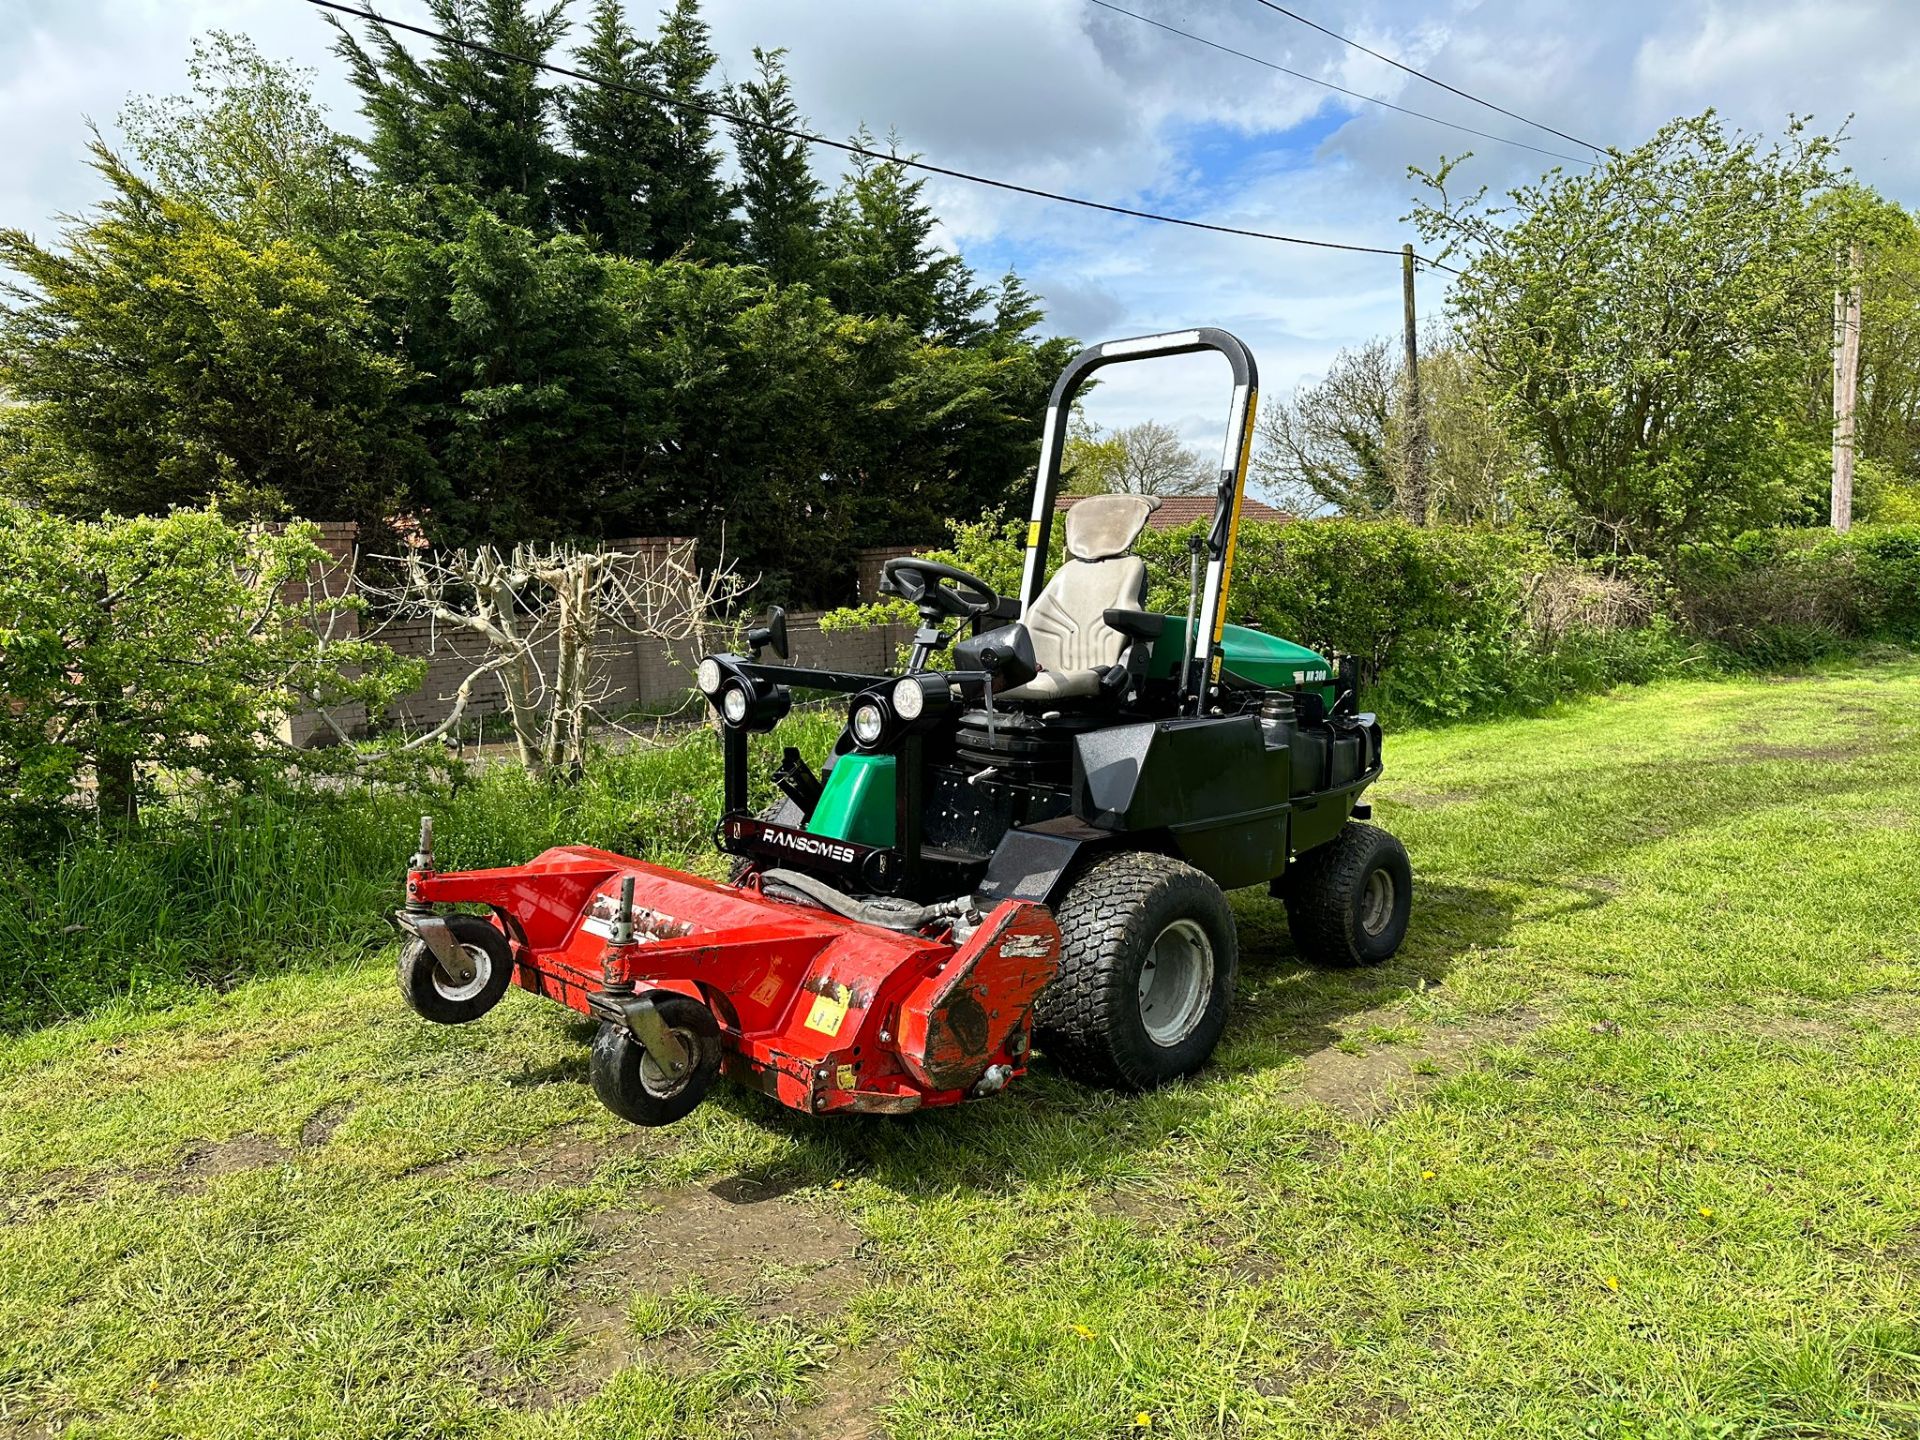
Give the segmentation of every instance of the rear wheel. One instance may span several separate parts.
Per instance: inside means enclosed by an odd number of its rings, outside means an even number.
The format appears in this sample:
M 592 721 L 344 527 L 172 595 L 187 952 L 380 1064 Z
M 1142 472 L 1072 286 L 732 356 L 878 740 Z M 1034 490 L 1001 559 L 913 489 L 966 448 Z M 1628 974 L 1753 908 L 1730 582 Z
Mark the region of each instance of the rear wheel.
M 412 938 L 401 947 L 397 979 L 406 1002 L 422 1017 L 440 1024 L 467 1023 L 481 1018 L 500 1001 L 512 979 L 513 967 L 508 939 L 484 917 L 454 913 L 444 917 L 452 940 L 462 948 L 472 969 L 471 977 L 455 978 L 422 940 Z
M 625 1026 L 602 1022 L 591 1052 L 590 1077 L 597 1096 L 610 1111 L 638 1125 L 659 1126 L 677 1121 L 692 1111 L 708 1093 L 719 1072 L 721 1053 L 719 1025 L 706 1005 L 688 996 L 656 992 L 653 1004 L 671 1040 L 681 1048 L 679 1056 L 654 1056 Z
M 1295 948 L 1310 962 L 1340 966 L 1376 965 L 1394 955 L 1403 941 L 1410 915 L 1412 878 L 1407 852 L 1395 836 L 1368 824 L 1348 823 L 1333 840 L 1297 858 L 1282 888 Z
M 1036 1004 L 1036 1039 L 1068 1074 L 1086 1081 L 1137 1090 L 1153 1088 L 1196 1071 L 1209 1058 L 1225 1027 L 1237 970 L 1237 940 L 1232 913 L 1222 892 L 1206 875 L 1176 859 L 1147 852 L 1126 852 L 1097 860 L 1072 884 L 1055 914 L 1063 938 L 1060 972 Z

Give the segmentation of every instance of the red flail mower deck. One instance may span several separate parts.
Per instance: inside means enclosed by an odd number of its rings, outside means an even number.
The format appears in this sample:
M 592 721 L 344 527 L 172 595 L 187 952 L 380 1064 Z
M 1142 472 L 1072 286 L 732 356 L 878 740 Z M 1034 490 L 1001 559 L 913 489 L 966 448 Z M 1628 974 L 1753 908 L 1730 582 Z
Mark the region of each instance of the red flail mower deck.
M 588 847 L 556 847 L 522 867 L 437 873 L 425 843 L 407 879 L 408 906 L 395 918 L 434 959 L 442 995 L 487 984 L 473 969 L 497 952 L 510 964 L 513 983 L 603 1022 L 594 1057 L 596 1090 L 623 1113 L 603 1082 L 603 1047 L 629 1046 L 649 1093 L 670 1093 L 685 1066 L 697 1066 L 696 1039 L 717 1045 L 719 1071 L 805 1112 L 903 1112 L 992 1093 L 1026 1070 L 1035 998 L 1057 971 L 1061 935 L 1047 909 L 1030 903 L 1004 902 L 985 915 L 959 915 L 933 935 L 884 928 L 760 891 L 757 879 L 729 886 Z M 489 906 L 494 919 L 436 913 L 434 906 Z M 476 1011 L 432 1018 L 475 1019 L 506 987 L 500 981 Z

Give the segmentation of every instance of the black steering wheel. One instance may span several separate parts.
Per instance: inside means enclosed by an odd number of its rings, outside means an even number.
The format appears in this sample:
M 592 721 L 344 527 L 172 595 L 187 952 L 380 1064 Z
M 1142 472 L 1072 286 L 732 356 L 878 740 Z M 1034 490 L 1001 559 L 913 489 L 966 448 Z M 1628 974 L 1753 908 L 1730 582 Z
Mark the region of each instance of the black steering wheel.
M 990 585 L 976 576 L 944 563 L 917 557 L 897 557 L 884 562 L 881 590 L 899 595 L 931 618 L 937 616 L 963 619 L 991 612 L 999 605 L 999 597 Z

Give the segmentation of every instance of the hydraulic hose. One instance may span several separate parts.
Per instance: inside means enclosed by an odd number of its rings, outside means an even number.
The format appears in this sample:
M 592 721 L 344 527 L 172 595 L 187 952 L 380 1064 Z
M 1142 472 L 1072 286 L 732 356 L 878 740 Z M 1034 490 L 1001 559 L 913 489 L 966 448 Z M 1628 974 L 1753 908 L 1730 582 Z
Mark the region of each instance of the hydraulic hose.
M 891 930 L 912 932 L 936 921 L 961 918 L 973 908 L 970 898 L 963 897 L 926 906 L 908 905 L 878 905 L 858 900 L 814 877 L 787 869 L 772 869 L 761 875 L 763 888 L 775 886 L 794 892 L 845 918 Z

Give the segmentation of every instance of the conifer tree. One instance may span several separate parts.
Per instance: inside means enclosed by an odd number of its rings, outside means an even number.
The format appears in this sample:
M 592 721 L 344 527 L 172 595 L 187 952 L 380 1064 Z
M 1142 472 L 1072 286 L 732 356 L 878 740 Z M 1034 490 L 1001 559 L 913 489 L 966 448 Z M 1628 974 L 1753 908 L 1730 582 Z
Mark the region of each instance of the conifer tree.
M 664 16 L 659 34 L 647 52 L 657 83 L 670 100 L 663 106 L 664 142 L 655 169 L 649 203 L 651 257 L 659 261 L 676 256 L 725 262 L 738 258 L 739 226 L 733 215 L 739 197 L 720 177 L 723 155 L 714 145 L 715 122 L 701 110 L 720 107 L 721 100 L 707 83 L 717 61 L 710 44 L 709 28 L 699 14 L 698 0 L 677 0 Z
M 557 96 L 532 65 L 503 59 L 500 52 L 543 61 L 565 30 L 564 7 L 560 2 L 537 10 L 531 0 L 426 0 L 432 24 L 447 35 L 423 58 L 415 56 L 383 23 L 367 20 L 369 44 L 364 46 L 340 21 L 328 16 L 339 34 L 337 49 L 347 63 L 373 133 L 360 146 L 382 180 L 397 188 L 454 187 L 510 223 L 544 227 L 550 219 L 551 194 L 561 158 L 551 142 Z
M 983 329 L 977 314 L 988 298 L 960 255 L 941 249 L 931 237 L 938 218 L 923 197 L 925 181 L 915 177 L 896 159 L 876 161 L 858 158 L 830 205 L 827 231 L 829 290 L 839 308 L 864 315 L 901 318 L 920 333 L 963 345 L 974 340 Z M 858 144 L 872 149 L 874 138 L 863 128 L 855 137 Z
M 820 185 L 811 172 L 805 141 L 747 124 L 733 125 L 735 149 L 742 173 L 741 189 L 745 212 L 743 256 L 780 284 L 817 283 L 822 259 L 819 233 L 824 213 Z M 805 120 L 793 98 L 783 63 L 785 51 L 754 49 L 758 76 L 731 89 L 728 106 L 749 121 L 790 130 L 805 130 Z
M 593 238 L 604 249 L 634 258 L 649 255 L 652 231 L 649 206 L 669 140 L 668 115 L 659 101 L 621 86 L 655 91 L 660 85 L 650 51 L 628 26 L 621 0 L 595 0 L 586 43 L 576 52 L 575 67 L 602 83 L 585 83 L 564 97 L 564 125 L 571 152 L 560 191 L 559 213 L 566 226 Z

